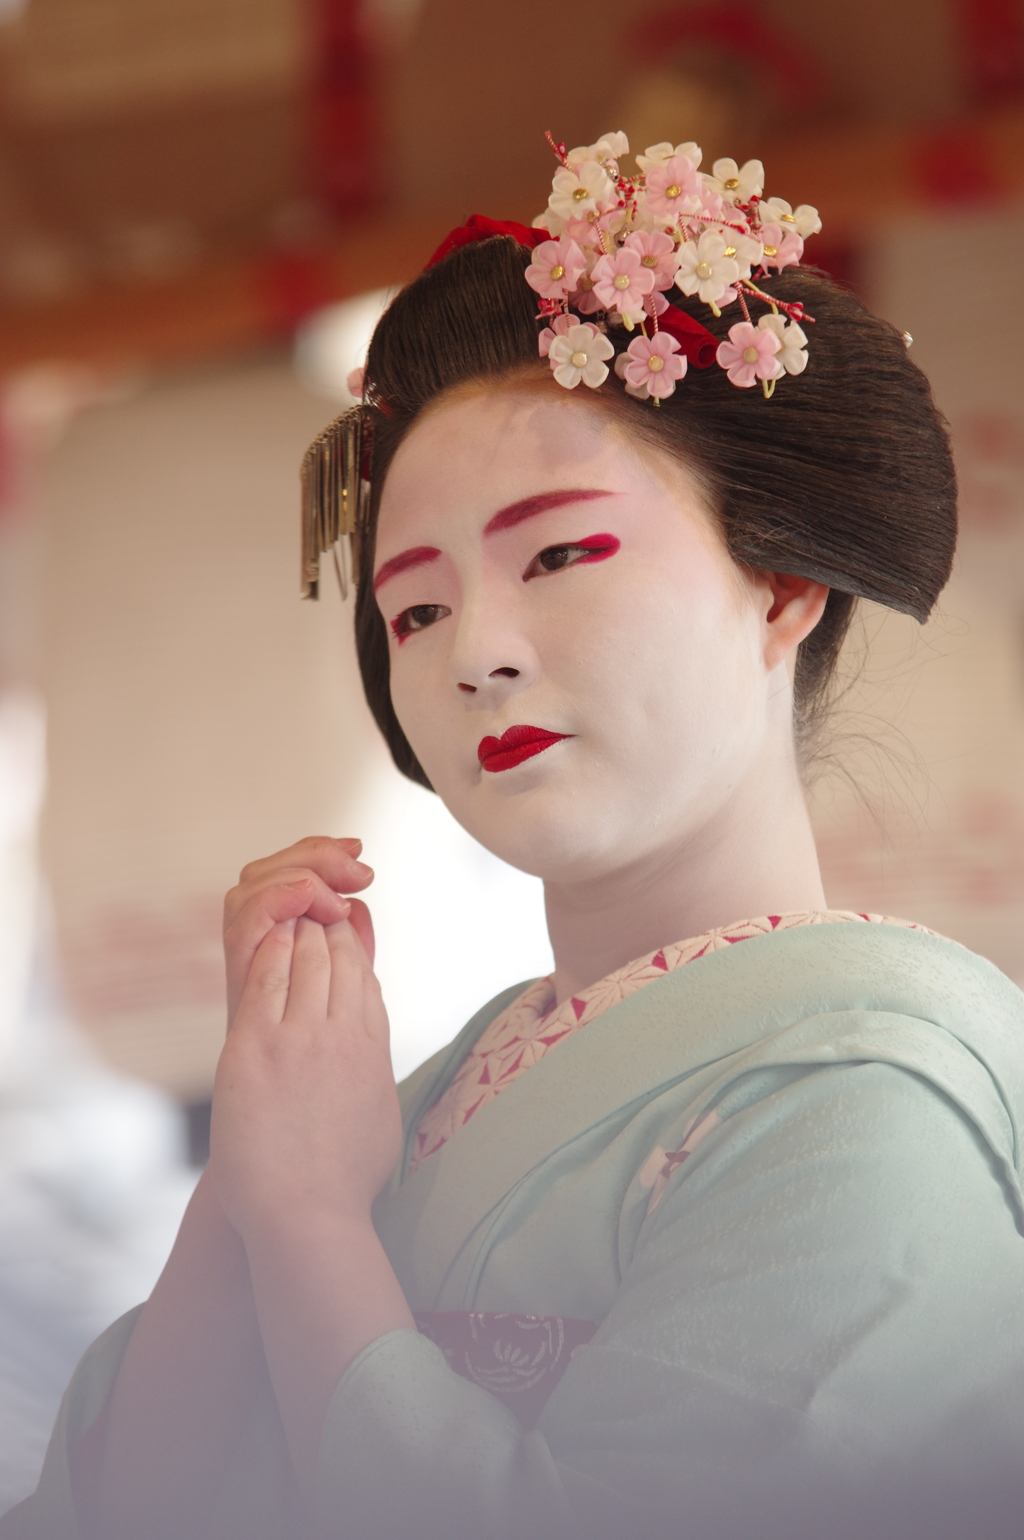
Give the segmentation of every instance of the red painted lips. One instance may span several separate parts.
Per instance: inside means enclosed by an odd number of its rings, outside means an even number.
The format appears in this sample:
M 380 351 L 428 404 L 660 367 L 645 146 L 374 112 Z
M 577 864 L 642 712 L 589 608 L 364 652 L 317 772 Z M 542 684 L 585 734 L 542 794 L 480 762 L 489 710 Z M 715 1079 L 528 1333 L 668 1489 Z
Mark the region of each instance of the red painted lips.
M 543 729 L 527 725 L 515 725 L 505 731 L 500 739 L 492 736 L 483 738 L 478 746 L 478 757 L 484 770 L 490 772 L 499 772 L 510 768 L 542 752 L 553 744 L 573 735 L 553 733 Z

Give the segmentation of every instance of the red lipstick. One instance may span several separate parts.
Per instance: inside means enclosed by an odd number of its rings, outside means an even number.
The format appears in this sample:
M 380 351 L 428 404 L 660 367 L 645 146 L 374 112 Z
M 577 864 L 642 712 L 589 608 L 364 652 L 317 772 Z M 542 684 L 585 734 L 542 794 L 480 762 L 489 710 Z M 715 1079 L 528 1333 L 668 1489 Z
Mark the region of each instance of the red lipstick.
M 515 725 L 506 730 L 499 739 L 492 736 L 483 738 L 478 746 L 478 757 L 484 770 L 490 772 L 498 772 L 511 768 L 540 753 L 553 744 L 573 735 L 555 733 L 529 725 Z

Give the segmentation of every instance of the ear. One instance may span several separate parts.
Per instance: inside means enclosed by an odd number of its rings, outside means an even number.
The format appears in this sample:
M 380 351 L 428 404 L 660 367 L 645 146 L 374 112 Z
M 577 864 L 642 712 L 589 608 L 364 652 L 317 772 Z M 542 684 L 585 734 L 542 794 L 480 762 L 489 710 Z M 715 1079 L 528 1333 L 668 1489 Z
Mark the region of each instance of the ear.
M 764 620 L 764 659 L 767 670 L 771 671 L 788 660 L 820 620 L 830 591 L 828 587 L 810 579 L 787 574 L 761 570 L 755 573 L 765 607 Z

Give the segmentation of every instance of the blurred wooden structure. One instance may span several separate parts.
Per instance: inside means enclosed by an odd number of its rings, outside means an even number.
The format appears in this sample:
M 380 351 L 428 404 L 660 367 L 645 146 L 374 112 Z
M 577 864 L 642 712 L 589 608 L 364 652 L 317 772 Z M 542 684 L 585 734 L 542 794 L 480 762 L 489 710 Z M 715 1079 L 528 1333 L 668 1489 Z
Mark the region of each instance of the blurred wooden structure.
M 43 361 L 83 361 L 102 372 L 146 372 L 248 351 L 287 336 L 301 316 L 330 302 L 414 276 L 444 233 L 473 211 L 530 221 L 542 205 L 550 163 L 542 128 L 578 143 L 609 126 L 648 131 L 638 99 L 657 107 L 658 132 L 696 133 L 707 155 L 758 153 L 768 170 L 768 191 L 819 205 L 826 227 L 807 257 L 840 268 L 876 224 L 935 208 L 982 208 L 1024 201 L 1024 0 L 865 0 L 843 12 L 812 0 L 593 0 L 555 100 L 535 47 L 548 22 L 547 0 L 518 0 L 514 8 L 455 0 L 145 0 L 32 0 L 18 21 L 0 29 L 0 375 Z M 723 65 L 698 47 L 682 77 L 670 79 L 674 34 L 754 31 L 797 60 L 804 84 L 736 55 L 737 74 L 716 103 L 700 93 L 700 72 Z
M 91 364 L 102 371 L 159 368 L 242 352 L 286 335 L 301 317 L 318 306 L 373 289 L 401 284 L 417 272 L 446 231 L 474 210 L 451 207 L 420 214 L 365 215 L 313 246 L 219 256 L 168 279 L 100 284 L 57 300 L 0 304 L 0 372 L 42 361 L 66 360 Z M 815 201 L 823 214 L 825 250 L 862 241 L 869 226 L 943 206 L 960 210 L 1024 201 L 1024 107 L 1008 106 L 933 130 L 853 128 L 814 136 L 800 135 L 765 145 L 763 157 L 769 172 L 769 188 L 783 188 L 793 199 Z M 520 205 L 479 211 L 528 221 L 537 210 Z M 816 259 L 817 244 L 811 242 L 807 257 Z

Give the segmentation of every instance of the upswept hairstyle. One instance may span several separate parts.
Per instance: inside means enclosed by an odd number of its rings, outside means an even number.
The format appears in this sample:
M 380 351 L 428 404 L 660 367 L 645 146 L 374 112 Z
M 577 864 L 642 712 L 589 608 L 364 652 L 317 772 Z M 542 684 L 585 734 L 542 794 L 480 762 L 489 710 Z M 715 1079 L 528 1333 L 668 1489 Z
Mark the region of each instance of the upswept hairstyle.
M 801 376 L 783 378 L 770 402 L 758 388 L 737 389 L 721 368 L 693 369 L 660 407 L 629 397 L 615 375 L 584 398 L 610 412 L 629 433 L 677 458 L 696 474 L 736 562 L 820 581 L 831 589 L 821 621 L 799 647 L 794 684 L 795 733 L 805 755 L 828 702 L 829 687 L 858 596 L 926 620 L 950 573 L 956 537 L 956 480 L 946 426 L 901 334 L 825 276 L 803 267 L 760 282 L 781 301 L 802 301 L 814 322 L 808 367 Z M 550 373 L 537 348 L 536 297 L 523 276 L 533 254 L 502 235 L 455 251 L 400 292 L 377 324 L 368 353 L 365 398 L 386 404 L 372 409 L 371 499 L 360 545 L 356 615 L 357 649 L 366 698 L 400 771 L 428 788 L 429 782 L 395 716 L 390 696 L 388 637 L 372 590 L 375 538 L 382 486 L 396 449 L 422 409 L 456 386 L 476 380 L 510 384 Z M 674 302 L 723 338 L 737 317 L 710 318 L 705 307 L 674 295 Z M 618 351 L 628 340 L 612 334 Z

